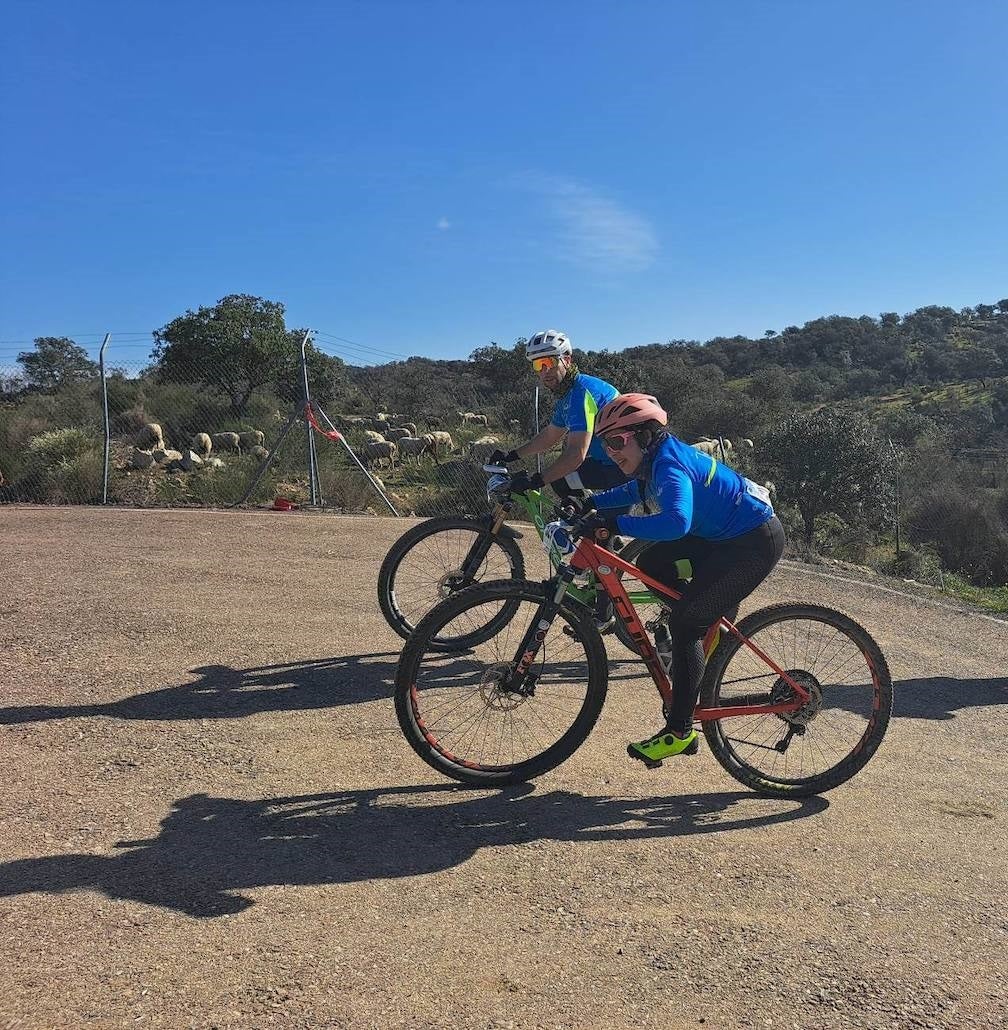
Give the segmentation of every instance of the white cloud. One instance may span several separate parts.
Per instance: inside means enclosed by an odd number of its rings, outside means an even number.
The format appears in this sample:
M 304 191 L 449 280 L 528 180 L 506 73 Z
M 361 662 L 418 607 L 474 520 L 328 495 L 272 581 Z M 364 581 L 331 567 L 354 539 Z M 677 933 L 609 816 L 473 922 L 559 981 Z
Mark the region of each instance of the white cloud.
M 446 217 L 441 217 L 438 221 L 436 226 L 438 230 L 443 231 L 447 230 L 451 227 L 451 223 Z
M 627 271 L 642 270 L 653 263 L 660 248 L 655 231 L 647 220 L 588 186 L 573 180 L 540 176 L 524 176 L 521 180 L 546 199 L 549 216 L 556 226 L 557 252 L 563 259 L 601 271 Z

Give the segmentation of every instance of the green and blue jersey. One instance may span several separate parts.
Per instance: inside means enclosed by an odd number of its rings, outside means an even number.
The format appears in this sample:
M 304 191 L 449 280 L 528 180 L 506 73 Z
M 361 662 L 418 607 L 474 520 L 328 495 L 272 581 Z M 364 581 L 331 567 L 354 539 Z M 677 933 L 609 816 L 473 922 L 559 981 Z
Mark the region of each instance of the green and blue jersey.
M 566 394 L 556 399 L 551 425 L 573 432 L 588 432 L 592 434 L 587 456 L 607 465 L 614 464 L 600 441 L 594 434 L 595 419 L 599 410 L 620 393 L 612 385 L 598 378 L 578 372 Z

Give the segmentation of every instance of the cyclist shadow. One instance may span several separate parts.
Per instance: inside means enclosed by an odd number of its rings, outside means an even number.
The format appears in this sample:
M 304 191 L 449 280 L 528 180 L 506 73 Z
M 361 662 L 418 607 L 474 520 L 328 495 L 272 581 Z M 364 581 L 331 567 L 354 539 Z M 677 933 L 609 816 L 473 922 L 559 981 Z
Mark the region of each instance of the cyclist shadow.
M 969 708 L 1008 704 L 1008 677 L 987 679 L 958 679 L 950 677 L 929 677 L 904 680 L 894 683 L 894 715 L 909 718 L 948 720 L 955 718 L 957 712 Z
M 307 710 L 388 699 L 392 697 L 395 672 L 399 656 L 397 652 L 377 652 L 310 661 L 237 669 L 223 665 L 201 666 L 190 671 L 198 677 L 190 683 L 163 688 L 102 704 L 58 706 L 41 705 L 0 708 L 0 725 L 96 716 L 133 720 L 176 721 L 194 719 L 238 718 L 262 712 Z
M 129 899 L 186 913 L 196 918 L 238 913 L 255 903 L 240 891 L 278 884 L 319 885 L 420 876 L 460 865 L 484 847 L 522 846 L 541 840 L 596 842 L 654 839 L 764 827 L 822 813 L 829 804 L 824 798 L 777 802 L 744 792 L 648 799 L 589 797 L 563 791 L 537 794 L 529 785 L 489 795 L 447 786 L 395 787 L 247 801 L 198 794 L 179 799 L 161 824 L 161 833 L 153 839 L 117 843 L 122 853 L 114 857 L 84 854 L 29 858 L 0 864 L 0 896 L 98 889 L 112 899 Z

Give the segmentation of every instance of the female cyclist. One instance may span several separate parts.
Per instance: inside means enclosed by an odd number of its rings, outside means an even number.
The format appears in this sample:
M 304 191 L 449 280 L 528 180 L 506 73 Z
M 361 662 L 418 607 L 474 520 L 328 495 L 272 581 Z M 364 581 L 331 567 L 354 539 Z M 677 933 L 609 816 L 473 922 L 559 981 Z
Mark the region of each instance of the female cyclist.
M 692 722 L 705 660 L 701 641 L 710 625 L 723 615 L 734 621 L 739 605 L 770 572 L 785 550 L 785 535 L 766 490 L 667 432 L 668 416 L 655 397 L 637 392 L 616 396 L 598 412 L 594 432 L 629 482 L 591 497 L 589 503 L 599 510 L 586 517 L 585 527 L 658 542 L 640 556 L 638 566 L 654 579 L 674 587 L 683 597 L 655 632 L 656 647 L 668 666 L 673 689 L 673 710 L 664 714 L 666 725 L 658 734 L 628 747 L 631 757 L 654 760 L 697 751 L 698 741 Z M 641 503 L 648 514 L 638 516 L 614 512 Z

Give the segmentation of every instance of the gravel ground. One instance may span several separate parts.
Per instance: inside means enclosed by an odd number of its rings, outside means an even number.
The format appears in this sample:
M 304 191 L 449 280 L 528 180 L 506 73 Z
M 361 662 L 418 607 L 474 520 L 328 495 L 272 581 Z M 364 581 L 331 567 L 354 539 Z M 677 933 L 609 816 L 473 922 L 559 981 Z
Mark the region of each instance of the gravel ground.
M 527 788 L 494 793 L 453 787 L 418 760 L 400 735 L 389 696 L 400 643 L 378 614 L 373 591 L 380 561 L 405 522 L 288 513 L 6 508 L 0 511 L 0 628 L 6 672 L 0 710 L 0 1027 L 156 1027 L 597 1028 L 1000 1028 L 1008 1023 L 1008 801 L 1005 717 L 1008 700 L 1008 625 L 862 585 L 820 578 L 794 566 L 776 571 L 753 604 L 800 597 L 843 608 L 864 624 L 884 647 L 896 685 L 896 712 L 882 749 L 852 782 L 806 803 L 760 799 L 729 778 L 708 753 L 651 772 L 624 757 L 625 742 L 655 728 L 654 692 L 616 641 L 609 644 L 614 673 L 606 708 L 589 742 L 570 761 Z

